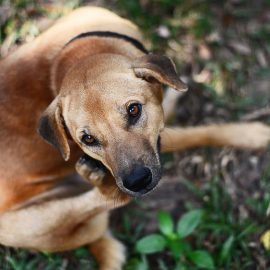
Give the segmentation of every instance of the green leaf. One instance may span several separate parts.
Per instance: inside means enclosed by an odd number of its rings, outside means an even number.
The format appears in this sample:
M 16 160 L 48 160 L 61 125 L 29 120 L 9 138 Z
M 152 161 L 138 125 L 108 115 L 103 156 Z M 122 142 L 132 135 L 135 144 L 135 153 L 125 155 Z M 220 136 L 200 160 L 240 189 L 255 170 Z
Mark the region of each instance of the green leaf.
M 20 268 L 20 266 L 17 262 L 17 261 L 12 258 L 13 257 L 7 256 L 6 261 L 7 259 L 8 264 L 9 263 L 13 270 L 19 270 Z
M 222 246 L 221 252 L 220 255 L 220 261 L 222 262 L 227 258 L 230 253 L 230 251 L 234 242 L 234 237 L 233 235 L 231 236 L 226 240 Z
M 199 209 L 194 209 L 196 210 L 192 210 L 182 216 L 177 225 L 177 232 L 179 236 L 179 237 L 183 238 L 191 234 L 196 228 L 200 223 L 202 219 L 203 214 L 203 210 Z
M 163 234 L 167 236 L 171 236 L 173 233 L 173 221 L 171 217 L 168 213 L 164 211 L 160 211 L 158 214 L 159 226 L 160 230 Z
M 140 253 L 145 254 L 149 254 L 158 252 L 163 251 L 166 245 L 166 241 L 164 237 L 161 235 L 157 234 L 153 234 L 145 237 L 144 237 L 137 242 L 136 246 L 136 250 Z
M 170 241 L 168 242 L 168 246 L 172 254 L 177 260 L 178 257 L 179 259 L 181 255 L 185 255 L 188 251 L 189 252 L 191 247 L 187 241 L 179 240 L 173 240 L 175 241 Z
M 188 270 L 187 266 L 184 264 L 180 262 L 178 262 L 173 270 Z
M 87 257 L 89 256 L 89 252 L 86 248 L 80 247 L 82 248 L 77 248 L 79 249 L 74 250 L 74 255 L 79 258 Z
M 141 261 L 135 269 L 138 270 L 149 270 L 149 268 L 148 264 L 147 259 L 143 256 Z
M 162 259 L 158 259 L 158 269 L 161 270 L 169 270 L 169 268 L 168 267 Z
M 202 268 L 208 269 L 208 270 L 216 268 L 214 266 L 214 262 L 210 254 L 206 251 L 202 251 L 198 250 L 199 251 L 193 251 L 191 252 L 187 255 L 191 262 L 197 266 L 197 267 Z
M 143 257 L 142 255 L 141 259 L 137 258 L 133 258 L 128 261 L 126 266 L 125 269 L 128 270 L 149 270 L 149 268 L 147 260 L 144 255 Z

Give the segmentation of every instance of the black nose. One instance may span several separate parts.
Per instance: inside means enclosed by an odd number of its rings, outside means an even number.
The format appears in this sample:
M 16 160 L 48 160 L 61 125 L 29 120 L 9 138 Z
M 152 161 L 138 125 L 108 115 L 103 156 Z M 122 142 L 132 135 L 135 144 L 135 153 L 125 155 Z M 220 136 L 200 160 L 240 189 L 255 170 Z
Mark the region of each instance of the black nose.
M 136 192 L 137 192 L 144 189 L 151 183 L 152 179 L 152 175 L 150 169 L 146 167 L 137 167 L 129 175 L 123 179 L 123 183 L 124 187 L 131 191 Z

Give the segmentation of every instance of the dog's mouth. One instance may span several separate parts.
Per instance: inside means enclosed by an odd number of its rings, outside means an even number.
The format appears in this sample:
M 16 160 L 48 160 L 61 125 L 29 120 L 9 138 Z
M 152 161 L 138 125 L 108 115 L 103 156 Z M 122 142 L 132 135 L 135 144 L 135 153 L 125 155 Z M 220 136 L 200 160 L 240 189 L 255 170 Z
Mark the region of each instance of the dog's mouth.
M 134 164 L 130 167 L 133 169 L 128 169 L 128 173 L 126 170 L 120 170 L 119 174 L 113 174 L 116 181 L 116 184 L 121 191 L 133 197 L 140 197 L 147 194 L 152 191 L 156 187 L 160 180 L 162 175 L 161 171 L 161 167 L 159 159 L 160 151 L 160 138 L 158 138 L 157 145 L 157 153 L 152 152 L 152 158 L 150 154 L 148 164 Z M 104 175 L 112 173 L 105 166 L 102 162 L 92 158 L 85 153 L 78 162 L 81 165 L 86 165 L 89 169 L 94 170 L 99 170 L 103 171 Z M 104 184 L 106 187 L 106 178 Z
M 150 167 L 144 166 L 135 166 L 133 170 L 128 174 L 126 174 L 120 177 L 115 177 L 116 181 L 116 184 L 121 191 L 133 197 L 140 197 L 148 193 L 154 189 L 157 185 L 161 177 L 161 167 L 159 163 L 155 165 Z M 102 170 L 105 175 L 110 173 L 109 171 L 101 162 L 94 159 L 87 155 L 85 155 L 80 158 L 79 163 L 87 166 L 92 169 L 97 170 Z M 106 178 L 104 184 L 106 187 Z

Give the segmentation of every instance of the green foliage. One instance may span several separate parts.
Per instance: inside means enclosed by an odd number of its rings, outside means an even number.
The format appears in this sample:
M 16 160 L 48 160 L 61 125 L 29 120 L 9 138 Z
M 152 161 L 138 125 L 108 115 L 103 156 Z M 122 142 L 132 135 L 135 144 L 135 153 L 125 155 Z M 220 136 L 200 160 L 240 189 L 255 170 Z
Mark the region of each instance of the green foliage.
M 7 270 L 36 270 L 40 269 L 45 270 L 68 269 L 81 269 L 79 270 L 95 269 L 96 265 L 95 261 L 91 258 L 89 253 L 86 248 L 80 248 L 68 253 L 53 254 L 44 252 L 42 253 L 35 252 L 35 253 L 20 249 L 10 252 L 11 249 L 1 248 L 0 253 L 0 269 Z
M 184 269 L 188 270 L 199 269 L 251 269 L 256 265 L 252 248 L 249 245 L 253 238 L 258 242 L 258 236 L 268 225 L 270 228 L 270 222 L 264 219 L 261 226 L 258 216 L 264 216 L 270 200 L 268 191 L 265 195 L 268 199 L 263 200 L 253 199 L 257 216 L 257 221 L 251 217 L 238 219 L 234 212 L 235 207 L 230 196 L 222 186 L 218 177 L 210 180 L 208 185 L 203 191 L 189 181 L 184 182 L 188 189 L 192 191 L 202 202 L 202 208 L 198 209 L 192 209 L 192 205 L 187 204 L 189 210 L 180 217 L 180 219 L 175 221 L 170 214 L 162 210 L 158 212 L 158 222 L 159 232 L 151 235 L 146 235 L 136 242 L 136 252 L 133 256 L 133 261 L 136 257 L 137 264 L 133 268 L 128 262 L 129 270 L 141 269 L 137 266 L 143 264 L 143 269 L 150 270 L 148 266 L 153 264 L 153 259 L 157 265 L 156 270 L 171 270 Z M 266 171 L 264 179 L 261 180 L 262 186 L 269 191 L 269 172 Z M 157 254 L 156 256 L 150 254 Z
M 214 178 L 205 189 L 204 192 L 199 192 L 197 187 L 192 184 L 188 180 L 185 184 L 190 190 L 195 191 L 199 198 L 201 198 L 203 203 L 202 206 L 204 210 L 204 219 L 200 226 L 200 232 L 197 234 L 198 244 L 202 246 L 205 241 L 210 241 L 213 248 L 211 253 L 213 258 L 215 258 L 215 265 L 220 268 L 224 267 L 230 269 L 247 269 L 248 266 L 255 265 L 253 252 L 249 245 L 250 241 L 255 237 L 257 244 L 259 240 L 258 233 L 262 232 L 263 228 L 270 226 L 270 222 L 264 219 L 260 222 L 259 216 L 264 217 L 270 200 L 268 200 L 268 205 L 262 200 L 253 201 L 257 208 L 254 213 L 256 213 L 256 219 L 252 217 L 238 218 L 235 212 L 235 205 L 232 204 L 232 200 L 220 182 L 218 178 Z M 262 179 L 262 186 L 264 181 Z M 266 192 L 265 195 L 270 193 Z M 243 258 L 240 261 L 239 258 Z
M 145 257 L 146 256 L 142 256 L 139 260 L 139 258 L 132 258 L 129 262 L 127 266 L 126 265 L 125 270 L 149 270 L 149 265 Z
M 226 259 L 230 257 L 230 252 L 233 246 L 234 240 L 235 240 L 233 235 L 232 235 L 230 236 L 229 236 L 227 240 L 226 240 L 222 246 L 220 254 L 220 263 L 224 262 Z
M 195 265 L 200 268 L 209 269 L 214 269 L 214 263 L 212 258 L 210 254 L 206 251 L 200 250 L 196 250 L 198 251 L 192 251 L 187 254 L 188 257 L 194 264 Z
M 203 219 L 203 210 L 199 209 L 195 209 L 186 213 L 181 217 L 177 223 L 177 229 L 178 230 L 174 231 L 174 227 L 173 220 L 169 214 L 161 210 L 158 214 L 159 227 L 160 229 L 160 234 L 154 234 L 146 236 L 139 240 L 136 245 L 136 251 L 141 254 L 144 255 L 160 252 L 167 250 L 173 259 L 175 269 L 181 266 L 182 268 L 192 266 L 200 268 L 209 269 L 214 269 L 214 262 L 210 254 L 205 250 L 193 250 L 190 241 L 187 237 L 194 233 L 196 228 L 199 226 Z M 167 269 L 166 265 L 163 261 L 159 261 L 160 267 L 162 269 Z
M 136 245 L 136 250 L 140 253 L 145 254 L 149 254 L 159 252 L 164 250 L 166 246 L 166 239 L 161 235 L 157 234 L 153 234 L 145 237 L 138 241 Z
M 198 38 L 200 38 L 210 33 L 212 29 L 211 23 L 208 16 L 200 16 L 200 17 L 196 19 L 195 23 L 192 30 L 193 30 L 194 35 Z
M 180 238 L 184 238 L 188 236 L 192 233 L 193 233 L 196 228 L 197 228 L 201 221 L 202 220 L 203 212 L 201 209 L 195 209 L 197 210 L 193 210 L 183 215 L 183 216 L 179 221 L 177 225 L 177 234 L 178 234 Z
M 169 237 L 173 237 L 174 236 L 173 232 L 174 228 L 173 221 L 171 217 L 168 213 L 164 211 L 160 211 L 158 215 L 159 225 L 160 231 L 165 235 Z

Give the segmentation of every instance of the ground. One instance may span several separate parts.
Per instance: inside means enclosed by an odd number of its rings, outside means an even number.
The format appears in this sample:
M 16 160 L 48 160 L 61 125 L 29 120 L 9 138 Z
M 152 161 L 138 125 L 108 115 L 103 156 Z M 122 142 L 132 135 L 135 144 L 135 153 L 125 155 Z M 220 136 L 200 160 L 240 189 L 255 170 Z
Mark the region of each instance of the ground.
M 261 121 L 270 124 L 270 67 L 270 2 L 266 0 L 246 1 L 242 0 L 220 1 L 157 0 L 69 1 L 34 1 L 24 0 L 8 1 L 2 0 L 0 7 L 0 52 L 2 58 L 22 43 L 30 41 L 43 30 L 50 26 L 57 17 L 80 5 L 94 5 L 105 6 L 130 19 L 140 26 L 145 36 L 147 47 L 153 51 L 171 56 L 176 63 L 182 79 L 188 83 L 190 90 L 179 99 L 174 116 L 169 120 L 172 125 L 185 126 L 236 121 Z M 260 239 L 270 228 L 270 222 L 267 216 L 270 212 L 270 170 L 269 151 L 265 150 L 256 152 L 213 148 L 206 147 L 162 156 L 164 176 L 158 188 L 148 196 L 114 212 L 111 217 L 113 233 L 128 246 L 128 262 L 125 269 L 212 269 L 270 269 L 269 251 Z M 58 254 L 44 254 L 2 247 L 0 251 L 0 269 L 6 270 L 13 269 L 91 269 L 96 265 L 85 249 Z M 200 209 L 202 214 L 198 220 L 198 225 L 187 237 L 182 237 L 178 234 L 180 225 L 170 234 L 164 233 L 164 225 L 168 230 L 171 218 L 175 224 L 193 209 Z M 151 252 L 148 247 L 138 245 L 140 238 L 154 234 L 166 240 L 166 247 L 156 243 Z M 164 210 L 168 218 L 161 219 L 160 210 Z M 177 246 L 178 251 L 175 256 L 171 243 Z M 198 259 L 198 250 L 205 255 Z M 206 256 L 211 258 L 206 262 Z

